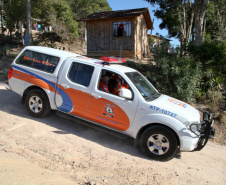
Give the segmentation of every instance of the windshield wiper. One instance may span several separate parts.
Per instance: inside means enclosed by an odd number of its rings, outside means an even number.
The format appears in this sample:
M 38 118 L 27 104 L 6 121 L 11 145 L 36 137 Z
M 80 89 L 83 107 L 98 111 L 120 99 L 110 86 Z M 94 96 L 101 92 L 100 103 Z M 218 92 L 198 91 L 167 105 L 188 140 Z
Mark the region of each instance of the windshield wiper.
M 161 94 L 162 93 L 157 92 L 153 94 L 145 97 L 144 96 L 145 100 L 152 98 L 151 99 L 159 97 Z
M 145 101 L 146 100 L 150 98 L 153 98 L 153 96 L 151 95 L 149 96 L 144 97 Z
M 153 94 L 155 95 L 153 96 L 160 96 L 162 94 L 158 92 L 157 92 Z

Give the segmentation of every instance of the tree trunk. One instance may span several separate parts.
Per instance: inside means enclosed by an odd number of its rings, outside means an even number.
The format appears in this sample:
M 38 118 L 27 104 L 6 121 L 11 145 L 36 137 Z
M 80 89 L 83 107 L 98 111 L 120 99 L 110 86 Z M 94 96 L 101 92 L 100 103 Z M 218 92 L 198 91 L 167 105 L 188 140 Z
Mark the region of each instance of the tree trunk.
M 186 42 L 188 43 L 191 37 L 191 34 L 193 26 L 194 14 L 194 12 L 192 12 L 191 15 L 191 17 L 189 21 L 189 24 L 187 33 L 187 37 Z
M 196 0 L 194 1 L 195 5 L 195 44 L 197 45 L 201 45 L 202 41 L 203 27 L 205 15 L 206 9 L 209 2 L 209 0 Z
M 1 0 L 0 1 L 1 6 L 0 9 L 1 13 L 0 11 L 1 21 L 1 28 L 3 34 L 3 20 L 2 11 L 2 7 L 3 5 Z
M 10 42 L 12 42 L 12 22 L 10 17 L 10 24 L 9 28 L 10 36 Z
M 191 35 L 193 27 L 194 13 L 193 7 L 191 1 L 188 1 L 189 8 L 188 12 L 189 11 L 190 16 L 188 22 L 187 34 L 186 39 L 186 43 L 188 43 L 191 38 Z
M 23 47 L 24 45 L 24 38 L 23 27 L 23 23 L 21 22 L 19 22 L 19 31 L 21 34 L 21 35 L 22 40 L 21 40 Z
M 26 10 L 27 8 L 26 13 L 27 27 L 27 35 L 28 45 L 32 45 L 32 34 L 31 19 L 31 0 L 26 0 Z
M 206 17 L 205 17 L 203 22 L 203 26 L 202 37 L 203 42 L 205 38 L 205 34 L 206 22 Z
M 178 13 L 179 11 L 178 16 L 180 24 L 180 37 L 179 35 L 180 44 L 181 48 L 180 46 L 180 56 L 182 57 L 184 54 L 184 46 L 185 42 L 184 44 L 185 38 L 185 31 L 184 27 L 187 25 L 184 23 L 185 15 L 185 9 L 183 6 L 181 11 L 178 6 L 177 11 Z M 183 19 L 180 13 L 182 10 Z

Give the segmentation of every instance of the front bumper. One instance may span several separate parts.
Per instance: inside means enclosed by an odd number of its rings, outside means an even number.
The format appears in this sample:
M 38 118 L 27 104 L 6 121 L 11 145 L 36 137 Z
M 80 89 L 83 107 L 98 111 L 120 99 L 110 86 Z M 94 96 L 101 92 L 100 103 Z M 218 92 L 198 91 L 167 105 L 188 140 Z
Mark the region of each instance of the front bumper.
M 214 138 L 215 134 L 215 129 L 212 127 L 214 120 L 212 119 L 210 114 L 206 112 L 203 112 L 203 121 L 201 123 L 201 127 L 199 137 L 199 139 L 197 143 L 196 148 L 192 151 L 200 151 L 207 143 L 209 139 L 210 138 Z M 190 129 L 192 126 L 191 124 Z M 194 133 L 194 134 L 198 135 L 195 133 Z

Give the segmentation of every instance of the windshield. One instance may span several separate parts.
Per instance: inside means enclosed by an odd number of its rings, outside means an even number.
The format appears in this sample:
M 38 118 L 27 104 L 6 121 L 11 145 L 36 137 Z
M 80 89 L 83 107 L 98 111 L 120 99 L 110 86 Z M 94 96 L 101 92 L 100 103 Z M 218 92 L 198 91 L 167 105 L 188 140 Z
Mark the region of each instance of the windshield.
M 137 72 L 128 72 L 130 73 L 126 73 L 126 74 L 131 81 L 132 81 L 135 86 L 139 91 L 141 95 L 145 98 L 145 100 L 155 99 L 159 97 L 161 95 L 144 76 Z

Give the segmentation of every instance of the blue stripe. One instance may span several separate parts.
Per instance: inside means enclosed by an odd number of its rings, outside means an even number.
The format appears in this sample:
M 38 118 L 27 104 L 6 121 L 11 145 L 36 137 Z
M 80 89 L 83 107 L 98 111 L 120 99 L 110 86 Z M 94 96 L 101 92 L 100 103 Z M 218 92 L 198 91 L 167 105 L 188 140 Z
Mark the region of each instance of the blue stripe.
M 71 112 L 73 107 L 73 104 L 71 99 L 64 90 L 63 90 L 57 86 L 57 92 L 61 95 L 63 102 L 61 106 L 57 108 L 60 110 L 66 112 Z M 45 82 L 51 86 L 55 89 L 55 87 L 56 85 L 52 82 L 44 78 L 29 71 L 17 66 L 13 65 L 12 66 L 12 67 L 26 73 L 35 77 L 39 79 L 40 79 Z

